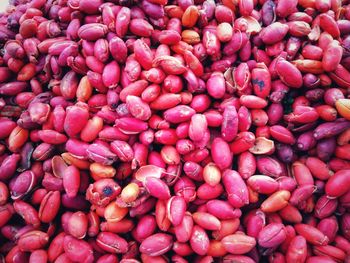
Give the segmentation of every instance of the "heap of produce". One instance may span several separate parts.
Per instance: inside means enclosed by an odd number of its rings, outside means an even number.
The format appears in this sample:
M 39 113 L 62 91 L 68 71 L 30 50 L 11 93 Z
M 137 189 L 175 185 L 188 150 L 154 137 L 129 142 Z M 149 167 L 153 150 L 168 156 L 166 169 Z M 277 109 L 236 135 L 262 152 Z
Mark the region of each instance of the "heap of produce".
M 350 1 L 343 0 L 32 0 L 10 0 L 10 4 L 0 18 L 0 263 L 73 263 L 100 263 L 187 263 L 231 262 L 310 263 L 350 262 Z

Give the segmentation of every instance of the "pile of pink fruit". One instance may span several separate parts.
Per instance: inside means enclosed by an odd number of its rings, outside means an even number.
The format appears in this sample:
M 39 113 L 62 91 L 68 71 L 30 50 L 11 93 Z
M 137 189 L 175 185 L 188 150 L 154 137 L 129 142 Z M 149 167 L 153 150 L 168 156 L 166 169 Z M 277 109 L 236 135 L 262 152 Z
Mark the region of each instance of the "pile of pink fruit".
M 266 262 L 273 263 L 317 263 L 350 262 L 350 0 L 15 0 L 11 1 L 0 18 L 0 263 L 68 263 L 73 262 L 96 263 L 204 263 L 215 262 L 238 263 Z

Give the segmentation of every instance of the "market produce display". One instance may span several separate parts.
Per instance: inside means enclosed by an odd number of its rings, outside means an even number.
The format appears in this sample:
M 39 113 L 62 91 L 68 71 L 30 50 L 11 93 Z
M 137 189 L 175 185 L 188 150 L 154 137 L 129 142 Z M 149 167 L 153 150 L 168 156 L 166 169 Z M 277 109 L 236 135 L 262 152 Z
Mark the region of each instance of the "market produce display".
M 96 263 L 228 262 L 315 263 L 350 262 L 350 0 L 29 0 L 10 0 L 10 4 L 0 19 L 0 262 L 13 263 L 71 262 Z

